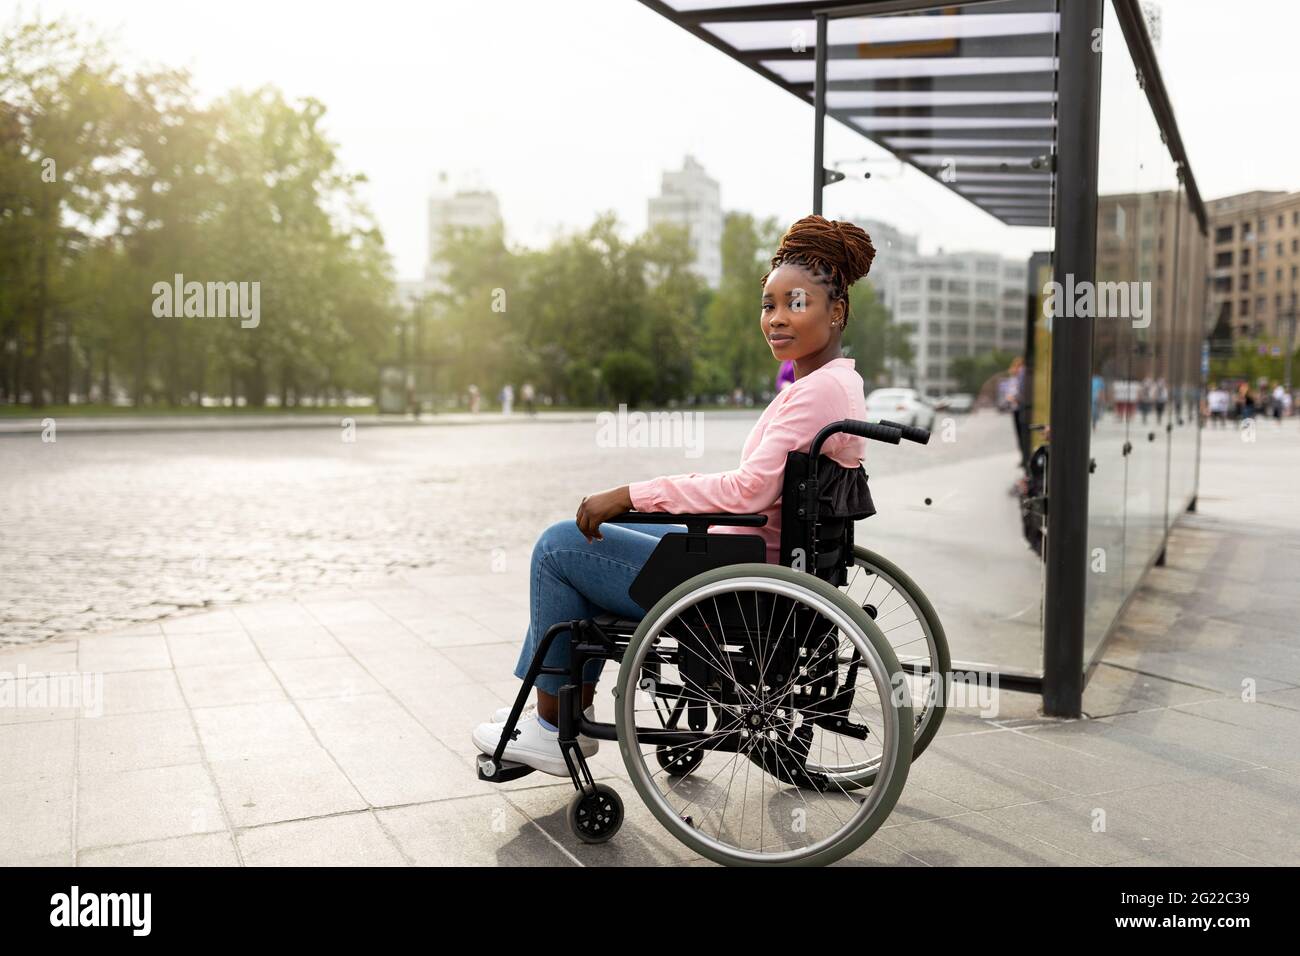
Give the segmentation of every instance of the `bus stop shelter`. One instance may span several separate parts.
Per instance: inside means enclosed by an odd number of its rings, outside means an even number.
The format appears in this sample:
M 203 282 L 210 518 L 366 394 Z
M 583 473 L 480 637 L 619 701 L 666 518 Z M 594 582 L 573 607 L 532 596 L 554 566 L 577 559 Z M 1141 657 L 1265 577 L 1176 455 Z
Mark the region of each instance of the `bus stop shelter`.
M 948 511 L 915 519 L 911 527 L 872 524 L 870 537 L 920 582 L 945 622 L 956 670 L 986 675 L 1003 687 L 1041 693 L 1046 714 L 1073 717 L 1082 713 L 1084 688 L 1119 615 L 1151 566 L 1162 561 L 1169 530 L 1181 512 L 1195 508 L 1206 313 L 1206 215 L 1160 71 L 1154 26 L 1135 0 L 999 0 L 959 3 L 912 0 L 773 2 L 707 0 L 641 0 L 644 4 L 807 104 L 812 116 L 810 210 L 818 213 L 844 173 L 826 167 L 826 120 L 835 120 L 989 217 L 992 229 L 1041 229 L 1046 248 L 1025 260 L 1025 334 L 1017 350 L 1027 370 L 1020 417 L 1022 449 L 996 443 L 958 472 L 938 468 L 909 480 L 932 486 Z M 1001 473 L 1009 453 L 1022 459 L 1046 444 L 1048 465 L 1036 513 L 1041 513 L 1041 555 L 1001 531 L 1012 518 Z M 917 275 L 928 297 L 916 310 L 905 289 L 893 304 L 927 316 L 930 354 L 976 354 L 982 345 L 953 333 L 968 323 L 933 318 L 959 278 Z

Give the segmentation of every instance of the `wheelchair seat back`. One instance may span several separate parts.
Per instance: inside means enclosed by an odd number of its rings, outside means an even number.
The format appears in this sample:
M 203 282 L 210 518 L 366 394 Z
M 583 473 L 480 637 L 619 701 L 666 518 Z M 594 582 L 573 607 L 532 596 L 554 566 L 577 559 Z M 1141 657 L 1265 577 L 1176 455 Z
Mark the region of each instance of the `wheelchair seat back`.
M 787 455 L 783 486 L 780 560 L 787 566 L 812 573 L 837 587 L 846 584 L 848 567 L 852 566 L 854 521 L 876 514 L 869 489 L 868 478 L 861 465 L 851 468 L 842 466 L 827 456 L 821 454 L 815 464 L 806 453 L 792 452 Z

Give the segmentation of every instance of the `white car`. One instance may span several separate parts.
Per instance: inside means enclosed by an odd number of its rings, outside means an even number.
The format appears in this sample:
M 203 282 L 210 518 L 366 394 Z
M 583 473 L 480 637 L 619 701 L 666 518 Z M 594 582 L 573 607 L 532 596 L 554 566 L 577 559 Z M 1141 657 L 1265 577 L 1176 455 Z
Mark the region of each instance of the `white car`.
M 933 431 L 936 415 L 936 409 L 913 388 L 885 388 L 872 391 L 866 398 L 866 418 L 871 421 L 887 420 L 901 424 L 921 427 Z
M 968 393 L 956 393 L 939 399 L 935 404 L 936 409 L 948 411 L 953 413 L 964 414 L 970 413 L 974 406 L 974 397 Z

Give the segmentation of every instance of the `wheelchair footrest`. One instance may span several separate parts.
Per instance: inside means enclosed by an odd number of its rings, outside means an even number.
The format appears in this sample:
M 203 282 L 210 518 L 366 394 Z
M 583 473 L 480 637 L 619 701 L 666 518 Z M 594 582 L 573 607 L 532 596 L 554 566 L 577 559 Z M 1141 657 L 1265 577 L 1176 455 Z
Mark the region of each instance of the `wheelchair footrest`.
M 535 768 L 527 765 L 503 760 L 498 764 L 490 755 L 482 754 L 477 757 L 476 766 L 478 779 L 495 783 L 500 783 L 514 780 L 534 772 Z
M 854 723 L 846 717 L 838 714 L 819 715 L 813 718 L 813 723 L 827 730 L 840 735 L 865 741 L 869 734 L 869 729 L 866 725 Z
M 776 741 L 760 736 L 748 755 L 748 759 L 779 780 L 805 789 L 824 791 L 830 788 L 828 777 L 824 773 L 807 771 L 805 764 L 813 736 L 812 727 L 805 725 L 797 729 L 780 741 Z

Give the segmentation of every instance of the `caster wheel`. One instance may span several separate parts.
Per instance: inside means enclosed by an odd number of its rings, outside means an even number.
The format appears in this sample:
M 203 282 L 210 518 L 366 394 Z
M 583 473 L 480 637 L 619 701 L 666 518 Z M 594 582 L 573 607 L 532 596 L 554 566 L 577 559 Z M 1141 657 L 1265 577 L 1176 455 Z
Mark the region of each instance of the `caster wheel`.
M 592 844 L 604 843 L 613 837 L 622 825 L 624 814 L 623 803 L 615 790 L 605 784 L 597 784 L 593 793 L 577 793 L 568 807 L 568 822 L 573 833 L 584 842 Z
M 659 765 L 671 777 L 683 777 L 691 773 L 702 761 L 702 750 L 698 747 L 686 747 L 667 745 L 661 745 L 656 748 L 656 755 Z

